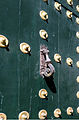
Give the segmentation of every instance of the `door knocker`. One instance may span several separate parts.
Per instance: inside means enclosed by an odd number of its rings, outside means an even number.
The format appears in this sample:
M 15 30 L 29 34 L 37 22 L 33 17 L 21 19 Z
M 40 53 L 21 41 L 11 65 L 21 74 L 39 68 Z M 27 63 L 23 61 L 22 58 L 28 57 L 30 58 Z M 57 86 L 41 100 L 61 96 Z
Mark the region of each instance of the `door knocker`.
M 41 45 L 40 48 L 40 74 L 44 79 L 44 77 L 48 77 L 52 76 L 55 71 L 54 66 L 52 64 L 50 59 L 48 55 L 49 51 L 48 49 L 45 45 Z

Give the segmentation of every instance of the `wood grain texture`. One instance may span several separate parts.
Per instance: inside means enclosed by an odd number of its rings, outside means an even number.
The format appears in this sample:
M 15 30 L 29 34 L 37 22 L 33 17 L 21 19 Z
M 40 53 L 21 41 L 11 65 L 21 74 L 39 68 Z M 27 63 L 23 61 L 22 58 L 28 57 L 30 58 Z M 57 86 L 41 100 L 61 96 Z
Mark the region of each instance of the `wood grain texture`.
M 75 16 L 73 16 L 72 21 L 66 17 L 66 10 L 63 6 L 61 14 L 54 9 L 54 0 L 50 0 L 48 1 L 48 5 L 43 2 L 43 0 L 7 0 L 3 1 L 1 0 L 0 3 L 0 34 L 1 34 L 7 37 L 9 41 L 9 51 L 5 50 L 7 49 L 0 48 L 0 112 L 4 112 L 10 120 L 11 119 L 16 119 L 21 111 L 28 111 L 31 119 L 38 119 L 38 114 L 41 109 L 45 109 L 48 113 L 48 118 L 51 119 L 51 118 L 55 119 L 53 113 L 56 108 L 60 108 L 62 113 L 62 118 L 65 119 L 77 119 L 79 118 L 77 113 L 76 110 L 79 104 L 79 100 L 76 97 L 76 93 L 79 89 L 79 85 L 76 81 L 76 77 L 78 76 L 79 72 L 78 68 L 76 67 L 76 63 L 79 59 L 79 55 L 77 54 L 75 48 L 76 50 L 77 45 L 79 45 L 79 41 L 76 37 L 76 32 L 79 31 L 79 28 L 75 21 Z M 40 44 L 44 44 L 49 47 L 48 48 L 50 52 L 49 55 L 52 62 L 55 67 L 54 81 L 50 80 L 48 82 L 43 79 L 40 75 Z M 21 42 L 25 42 L 29 44 L 31 47 L 31 56 L 24 54 L 20 51 L 19 46 Z M 75 7 L 79 2 L 78 0 L 74 0 L 74 4 L 72 9 L 66 2 L 66 0 L 59 0 L 66 8 L 72 10 L 78 17 L 78 13 L 76 11 Z M 40 89 L 42 89 L 42 88 L 46 89 L 48 92 L 48 100 L 43 99 L 45 100 L 39 98 L 38 94 Z M 39 35 L 39 30 L 41 29 L 45 29 L 48 33 L 49 36 L 48 41 L 42 40 Z M 39 13 L 41 10 L 45 10 L 48 14 L 49 16 L 48 23 L 44 21 L 40 18 Z M 62 60 L 61 64 L 55 62 L 53 58 L 55 53 L 58 53 L 62 56 Z M 66 63 L 66 59 L 67 57 L 71 57 L 72 58 L 74 63 L 73 67 L 69 67 Z M 67 107 L 72 107 L 74 111 L 74 112 L 73 116 L 68 116 L 66 112 Z

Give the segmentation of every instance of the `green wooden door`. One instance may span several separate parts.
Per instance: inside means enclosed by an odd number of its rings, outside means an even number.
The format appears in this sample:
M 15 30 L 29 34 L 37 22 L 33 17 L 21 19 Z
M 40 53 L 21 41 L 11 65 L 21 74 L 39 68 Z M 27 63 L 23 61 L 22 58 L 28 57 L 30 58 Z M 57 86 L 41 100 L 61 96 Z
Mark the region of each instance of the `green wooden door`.
M 76 11 L 76 6 L 79 2 L 78 0 L 74 1 L 73 8 L 68 5 L 66 1 L 67 0 L 59 0 L 59 2 L 63 5 L 61 15 L 54 7 L 54 0 L 50 0 L 48 1 L 48 5 L 41 0 L 4 0 L 6 1 L 0 0 L 0 34 L 1 34 L 7 37 L 9 41 L 9 50 L 4 49 L 0 47 L 0 112 L 2 112 L 6 114 L 9 119 L 16 119 L 21 111 L 28 111 L 30 115 L 30 119 L 38 119 L 38 114 L 41 109 L 45 109 L 48 113 L 48 119 L 55 119 L 54 115 L 53 113 L 56 108 L 60 108 L 62 113 L 62 118 L 65 119 L 75 119 L 79 118 L 79 116 L 76 110 L 79 105 L 79 101 L 76 96 L 77 91 L 79 90 L 79 86 L 77 82 L 76 83 L 76 78 L 79 74 L 79 70 L 76 66 L 76 62 L 79 60 L 79 56 L 76 52 L 76 48 L 79 44 L 79 40 L 76 37 L 76 32 L 79 31 L 79 27 L 77 23 L 75 21 L 76 16 L 79 16 L 79 15 Z M 52 79 L 48 84 L 40 75 L 40 46 L 41 44 L 45 44 L 48 48 L 50 52 L 49 55 L 52 62 L 55 68 L 54 81 L 54 87 L 55 91 L 51 89 L 53 85 Z M 21 42 L 25 42 L 28 43 L 31 47 L 31 57 L 27 54 L 23 54 L 20 50 L 19 46 Z M 48 42 L 44 40 L 41 39 L 39 35 L 39 30 L 41 29 L 45 29 L 48 33 L 49 37 L 48 38 Z M 41 99 L 38 95 L 40 89 L 42 89 L 42 88 L 46 89 L 48 92 L 48 100 L 44 99 Z M 40 18 L 39 13 L 41 10 L 45 10 L 48 14 L 49 16 L 48 23 L 44 21 Z M 55 53 L 59 53 L 62 57 L 62 61 L 61 64 L 56 63 L 53 58 L 53 57 Z M 72 20 L 68 19 L 66 15 L 66 9 L 67 9 L 71 10 L 74 14 Z M 73 67 L 69 67 L 66 63 L 66 58 L 70 56 L 73 60 Z M 68 116 L 66 112 L 67 107 L 72 107 L 74 111 L 73 116 Z

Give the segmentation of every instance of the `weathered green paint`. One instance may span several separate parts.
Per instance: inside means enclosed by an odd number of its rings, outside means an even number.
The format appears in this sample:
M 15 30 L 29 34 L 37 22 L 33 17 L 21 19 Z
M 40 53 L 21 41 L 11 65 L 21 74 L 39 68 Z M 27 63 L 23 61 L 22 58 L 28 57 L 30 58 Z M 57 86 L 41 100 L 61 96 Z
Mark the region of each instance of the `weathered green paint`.
M 79 41 L 76 37 L 75 35 L 78 30 L 79 32 L 79 26 L 76 24 L 74 15 L 72 21 L 67 18 L 65 12 L 66 12 L 65 8 L 62 8 L 62 12 L 61 14 L 55 10 L 54 6 L 54 2 L 55 1 L 51 0 L 48 1 L 48 5 L 46 4 L 41 0 L 4 0 L 6 1 L 1 0 L 0 3 L 0 34 L 5 35 L 9 40 L 9 52 L 5 49 L 0 48 L 0 112 L 4 112 L 10 120 L 11 117 L 12 119 L 17 118 L 18 118 L 19 111 L 20 112 L 24 110 L 28 111 L 30 114 L 30 118 L 33 119 L 37 119 L 38 117 L 38 112 L 42 109 L 46 109 L 48 113 L 48 118 L 54 118 L 53 112 L 57 107 L 61 109 L 62 113 L 62 118 L 64 119 L 69 118 L 77 119 L 79 115 L 77 114 L 76 109 L 79 105 L 79 101 L 76 97 L 76 93 L 79 89 L 79 86 L 77 82 L 76 83 L 76 78 L 79 72 L 78 68 L 76 66 L 76 61 L 79 60 L 79 56 L 76 52 L 75 50 L 77 45 L 79 45 Z M 56 93 L 53 93 L 48 86 L 45 80 L 41 77 L 39 73 L 40 65 L 40 45 L 43 44 L 47 45 L 50 51 L 49 55 L 51 59 L 53 64 L 55 67 L 54 82 L 56 89 Z M 24 54 L 20 51 L 19 46 L 21 42 L 25 42 L 28 43 L 31 47 L 31 56 Z M 71 10 L 77 15 L 79 14 L 76 11 L 75 7 L 79 2 L 78 0 L 74 0 L 74 4 L 72 9 L 68 4 L 67 6 L 66 0 L 58 0 L 67 8 Z M 48 92 L 48 100 L 43 100 L 39 98 L 38 93 L 41 88 L 45 88 Z M 41 39 L 39 35 L 39 31 L 40 29 L 44 29 L 47 31 L 49 35 L 48 42 Z M 47 23 L 40 18 L 39 14 L 40 10 L 44 10 L 48 13 L 49 17 L 48 23 Z M 54 61 L 53 57 L 55 53 L 59 53 L 62 57 L 62 63 L 58 64 Z M 72 58 L 74 62 L 73 67 L 71 67 L 67 66 L 66 61 L 65 63 L 67 57 L 71 57 Z M 66 114 L 66 110 L 69 106 L 73 107 L 74 111 L 74 112 L 73 116 L 69 116 Z

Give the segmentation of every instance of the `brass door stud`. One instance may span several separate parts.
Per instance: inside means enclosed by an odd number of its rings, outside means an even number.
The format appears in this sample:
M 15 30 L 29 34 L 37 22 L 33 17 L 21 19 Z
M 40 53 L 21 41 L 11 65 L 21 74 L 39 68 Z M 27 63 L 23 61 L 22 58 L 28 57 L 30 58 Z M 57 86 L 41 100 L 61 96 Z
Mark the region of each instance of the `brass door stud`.
M 76 8 L 77 12 L 79 12 L 79 5 L 77 5 Z
M 29 45 L 28 44 L 23 42 L 23 43 L 20 44 L 20 49 L 23 53 L 28 54 L 26 53 L 30 53 L 31 49 Z
M 57 2 L 56 3 L 55 1 L 54 6 L 57 11 L 61 11 L 61 4 Z
M 79 115 L 79 107 L 77 107 L 77 112 Z
M 76 32 L 76 36 L 79 40 L 79 32 Z
M 47 116 L 47 111 L 43 109 L 44 110 L 40 110 L 39 115 L 38 113 L 39 119 L 44 120 L 45 120 L 45 119 Z
M 54 56 L 54 60 L 57 62 L 61 62 L 61 56 L 59 54 L 55 54 Z
M 77 83 L 79 83 L 79 77 L 78 75 L 76 79 Z
M 76 47 L 76 51 L 79 55 L 79 46 Z
M 41 89 L 39 92 L 39 97 L 44 99 L 45 98 L 48 96 L 48 92 L 44 89 Z
M 79 24 L 79 17 L 76 18 L 76 23 Z
M 54 115 L 57 119 L 58 118 L 61 116 L 61 110 L 58 108 L 54 110 Z
M 67 0 L 67 3 L 72 6 L 73 4 L 73 0 Z
M 68 107 L 67 109 L 67 113 L 68 115 L 72 115 L 73 113 L 73 108 L 72 107 Z
M 48 37 L 48 33 L 44 30 L 43 29 L 39 31 L 40 36 L 41 38 L 46 40 Z
M 2 35 L 0 35 L 0 47 L 7 47 L 9 43 L 8 39 L 4 36 Z
M 47 19 L 48 21 L 48 16 L 47 12 L 46 12 L 43 10 L 40 11 L 40 16 L 42 19 L 46 21 Z
M 76 64 L 77 68 L 79 68 L 79 62 L 78 60 Z
M 79 91 L 77 91 L 76 95 L 79 100 Z
M 0 119 L 3 120 L 7 120 L 7 116 L 3 113 L 0 113 Z
M 19 115 L 19 120 L 22 120 L 29 119 L 29 113 L 26 111 L 22 111 Z
M 74 61 L 70 58 L 68 58 L 67 57 L 66 62 L 69 66 L 72 66 L 73 62 Z
M 68 10 L 66 12 L 67 17 L 71 19 L 72 17 L 72 12 Z

